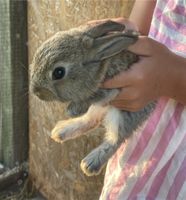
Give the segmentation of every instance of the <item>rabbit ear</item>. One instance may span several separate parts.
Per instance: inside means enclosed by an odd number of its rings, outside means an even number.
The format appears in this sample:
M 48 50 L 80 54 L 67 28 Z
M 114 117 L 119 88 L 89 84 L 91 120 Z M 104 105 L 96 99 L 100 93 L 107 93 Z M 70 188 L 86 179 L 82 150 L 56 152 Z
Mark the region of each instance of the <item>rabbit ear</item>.
M 120 33 L 112 33 L 108 35 L 101 37 L 98 38 L 94 40 L 92 46 L 92 50 L 91 55 L 94 60 L 102 60 L 110 57 L 121 52 L 122 51 L 126 49 L 132 44 L 133 44 L 137 41 L 138 35 L 136 32 L 134 32 L 130 31 L 132 32 Z
M 112 21 L 108 20 L 108 21 L 95 25 L 94 25 L 90 28 L 86 32 L 87 35 L 93 38 L 96 38 L 104 35 L 110 32 L 119 31 L 123 31 L 125 28 L 126 27 L 122 24 Z

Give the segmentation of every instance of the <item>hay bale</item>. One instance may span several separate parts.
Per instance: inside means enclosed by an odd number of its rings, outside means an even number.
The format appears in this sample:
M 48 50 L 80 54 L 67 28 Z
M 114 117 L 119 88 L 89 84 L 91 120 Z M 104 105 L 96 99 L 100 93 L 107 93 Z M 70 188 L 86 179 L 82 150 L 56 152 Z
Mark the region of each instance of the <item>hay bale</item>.
M 103 131 L 101 128 L 94 130 L 90 136 L 84 136 L 75 140 L 67 142 L 63 144 L 58 144 L 51 140 L 47 135 L 58 120 L 66 119 L 63 112 L 64 106 L 60 104 L 44 104 L 32 96 L 30 96 L 30 155 L 30 174 L 36 186 L 48 199 L 59 200 L 63 199 L 66 200 L 94 200 L 98 199 L 102 186 L 104 173 L 96 177 L 86 177 L 81 171 L 79 165 L 82 158 L 89 152 L 99 144 L 102 138 L 98 135 Z M 133 2 L 132 0 L 116 0 L 118 1 L 110 0 L 57 0 L 53 1 L 49 0 L 30 0 L 28 3 L 28 16 L 29 40 L 28 44 L 29 48 L 29 57 L 31 62 L 35 50 L 43 41 L 56 32 L 60 30 L 65 30 L 93 19 L 109 18 L 129 15 Z

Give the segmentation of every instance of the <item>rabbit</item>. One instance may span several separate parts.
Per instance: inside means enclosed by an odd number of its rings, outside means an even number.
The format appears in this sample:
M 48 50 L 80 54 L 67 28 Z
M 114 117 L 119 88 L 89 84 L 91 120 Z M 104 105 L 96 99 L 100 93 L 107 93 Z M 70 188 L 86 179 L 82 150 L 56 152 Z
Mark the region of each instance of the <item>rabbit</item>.
M 103 142 L 83 159 L 80 165 L 83 172 L 88 176 L 98 175 L 107 162 L 127 138 L 131 136 L 134 131 L 145 122 L 154 109 L 156 104 L 155 102 L 151 102 L 138 112 L 132 112 L 120 110 L 108 103 L 115 98 L 119 93 L 121 89 L 104 89 L 100 87 L 104 81 L 111 78 L 124 70 L 128 70 L 133 63 L 138 62 L 139 57 L 126 49 L 137 41 L 139 35 L 134 31 L 125 31 L 125 25 L 109 20 L 99 24 L 89 25 L 83 25 L 66 31 L 62 31 L 57 33 L 42 44 L 35 53 L 31 67 L 31 74 L 30 83 L 31 92 L 42 100 L 47 101 L 59 101 L 68 103 L 67 111 L 71 118 L 67 120 L 59 121 L 51 132 L 50 137 L 57 142 L 62 143 L 80 136 L 88 131 L 101 125 L 105 128 L 105 138 Z

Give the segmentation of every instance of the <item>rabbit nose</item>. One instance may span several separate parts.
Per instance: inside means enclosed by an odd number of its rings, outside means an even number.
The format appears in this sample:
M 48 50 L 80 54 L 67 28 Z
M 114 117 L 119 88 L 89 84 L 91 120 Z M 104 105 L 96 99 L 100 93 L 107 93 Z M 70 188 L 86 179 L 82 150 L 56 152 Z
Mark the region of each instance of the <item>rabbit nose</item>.
M 53 97 L 53 93 L 49 90 L 45 88 L 34 86 L 36 87 L 32 87 L 32 91 L 39 99 L 47 101 L 47 100 L 51 100 L 52 98 L 50 97 Z

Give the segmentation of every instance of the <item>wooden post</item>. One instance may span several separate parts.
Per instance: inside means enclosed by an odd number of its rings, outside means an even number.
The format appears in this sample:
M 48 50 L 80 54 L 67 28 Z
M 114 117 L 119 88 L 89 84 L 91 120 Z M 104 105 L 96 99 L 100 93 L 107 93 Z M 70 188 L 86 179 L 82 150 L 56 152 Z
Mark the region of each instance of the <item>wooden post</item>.
M 28 140 L 28 111 L 27 84 L 28 80 L 27 43 L 27 6 L 26 1 L 6 0 L 0 0 L 0 11 L 1 15 L 0 20 L 0 94 L 0 160 L 3 164 L 9 167 L 12 167 L 21 163 L 27 158 Z

